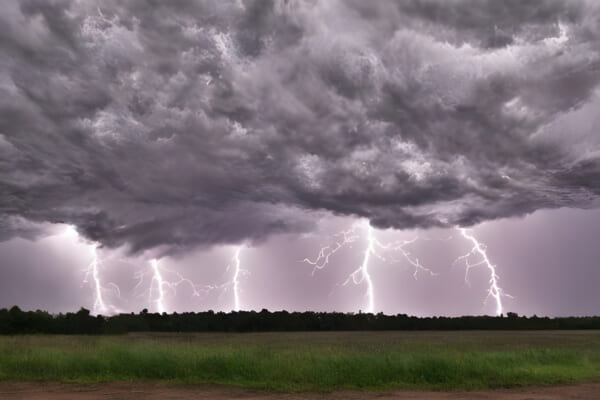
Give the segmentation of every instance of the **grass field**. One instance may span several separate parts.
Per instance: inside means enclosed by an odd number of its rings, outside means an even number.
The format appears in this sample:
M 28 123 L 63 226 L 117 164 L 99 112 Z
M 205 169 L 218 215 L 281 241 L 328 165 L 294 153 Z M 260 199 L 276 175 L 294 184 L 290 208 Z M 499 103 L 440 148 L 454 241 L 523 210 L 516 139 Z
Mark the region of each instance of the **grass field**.
M 565 331 L 503 332 L 469 331 L 465 332 L 340 332 L 306 333 L 198 334 L 132 334 L 124 336 L 0 336 L 0 380 L 23 381 L 99 382 L 104 381 L 158 381 L 181 384 L 213 383 L 280 391 L 327 391 L 339 389 L 381 390 L 386 389 L 478 389 L 600 380 L 600 331 Z

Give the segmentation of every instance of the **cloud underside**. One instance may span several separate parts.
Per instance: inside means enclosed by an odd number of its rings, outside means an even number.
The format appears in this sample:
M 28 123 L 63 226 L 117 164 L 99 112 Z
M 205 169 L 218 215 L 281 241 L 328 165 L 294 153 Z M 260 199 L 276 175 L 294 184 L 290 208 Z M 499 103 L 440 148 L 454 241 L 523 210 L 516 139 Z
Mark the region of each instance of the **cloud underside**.
M 561 1 L 258 1 L 86 2 L 6 1 L 0 15 L 0 239 L 34 235 L 39 223 L 74 224 L 82 235 L 110 247 L 127 245 L 134 251 L 163 246 L 174 251 L 211 244 L 258 241 L 271 234 L 311 230 L 314 219 L 325 213 L 365 217 L 378 227 L 402 228 L 466 225 L 497 218 L 522 215 L 544 208 L 597 206 L 600 189 L 599 85 L 600 81 L 600 8 L 595 2 Z

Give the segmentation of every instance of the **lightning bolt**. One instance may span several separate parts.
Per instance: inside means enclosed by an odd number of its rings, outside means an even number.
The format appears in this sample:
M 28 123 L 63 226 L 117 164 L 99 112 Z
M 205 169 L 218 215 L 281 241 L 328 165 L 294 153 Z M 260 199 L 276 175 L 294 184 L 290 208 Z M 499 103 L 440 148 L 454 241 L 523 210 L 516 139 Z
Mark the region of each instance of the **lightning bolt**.
M 465 282 L 469 285 L 468 274 L 471 269 L 477 266 L 484 265 L 489 269 L 490 276 L 487 300 L 490 296 L 494 299 L 496 306 L 496 315 L 501 315 L 503 312 L 502 296 L 512 297 L 504 292 L 499 286 L 498 283 L 499 278 L 496 271 L 496 265 L 492 264 L 487 255 L 487 248 L 484 244 L 480 242 L 464 228 L 458 227 L 455 229 L 459 230 L 463 237 L 470 241 L 473 245 L 472 249 L 464 255 L 458 257 L 453 263 L 454 264 L 461 260 L 465 260 L 466 269 L 465 272 Z M 481 259 L 474 263 L 469 262 L 470 256 L 478 255 Z
M 164 297 L 165 293 L 164 292 L 164 287 L 165 281 L 164 281 L 158 264 L 158 260 L 152 259 L 150 262 L 152 267 L 153 275 L 151 286 L 149 292 L 150 298 L 152 294 L 152 283 L 155 283 L 156 285 L 158 295 L 155 301 L 157 307 L 157 311 L 162 314 L 165 310 Z
M 188 286 L 192 291 L 192 296 L 200 296 L 207 293 L 216 287 L 205 285 L 199 285 L 177 272 L 160 265 L 158 258 L 150 260 L 150 271 L 146 270 L 140 270 L 134 276 L 138 281 L 134 288 L 137 292 L 142 285 L 147 275 L 151 274 L 150 284 L 147 290 L 148 302 L 155 305 L 157 312 L 161 313 L 166 312 L 167 307 L 166 304 L 168 294 L 172 296 L 177 295 L 177 290 L 179 286 L 184 285 Z M 142 293 L 146 293 L 145 289 Z
M 99 275 L 99 260 L 97 252 L 97 247 L 93 245 L 92 250 L 92 260 L 88 267 L 86 275 L 84 279 L 84 283 L 88 283 L 90 276 L 94 282 L 93 286 L 95 293 L 95 299 L 93 308 L 93 312 L 97 314 L 100 313 L 105 313 L 108 309 L 104 301 L 102 291 Z
M 92 260 L 86 269 L 86 273 L 84 277 L 83 284 L 88 283 L 94 288 L 94 297 L 93 314 L 106 314 L 118 311 L 112 306 L 108 307 L 104 299 L 104 291 L 111 291 L 118 297 L 120 297 L 120 291 L 118 286 L 112 282 L 108 283 L 111 289 L 104 288 L 101 283 L 100 270 L 101 261 L 98 255 L 98 244 L 92 246 L 91 252 L 92 254 Z
M 379 247 L 384 248 L 379 241 L 376 240 L 373 234 L 373 230 L 367 220 L 366 224 L 367 228 L 367 241 L 368 245 L 363 254 L 363 260 L 359 267 L 349 275 L 342 285 L 343 286 L 347 285 L 351 280 L 356 286 L 364 282 L 365 282 L 367 286 L 366 294 L 367 300 L 367 313 L 373 313 L 374 309 L 374 290 L 372 280 L 369 271 L 369 262 L 372 255 L 382 258 L 377 252 L 375 248 Z
M 148 276 L 150 276 L 150 286 L 139 294 L 143 295 L 147 295 L 149 303 L 155 306 L 157 312 L 161 313 L 166 312 L 168 297 L 176 295 L 178 288 L 182 285 L 189 287 L 192 291 L 193 296 L 207 295 L 211 291 L 218 290 L 224 292 L 231 286 L 234 298 L 234 311 L 240 311 L 240 284 L 241 278 L 247 271 L 242 268 L 241 263 L 240 255 L 245 246 L 238 246 L 234 248 L 234 253 L 230 263 L 226 269 L 233 267 L 234 271 L 232 279 L 223 284 L 213 285 L 200 285 L 185 277 L 176 271 L 167 268 L 161 265 L 158 259 L 154 259 L 150 260 L 150 269 L 140 270 L 133 277 L 138 280 L 134 290 L 139 292 Z
M 241 267 L 240 254 L 244 247 L 245 246 L 237 246 L 234 250 L 234 255 L 232 259 L 233 266 L 234 268 L 234 272 L 232 280 L 233 291 L 234 297 L 234 311 L 240 311 L 240 298 L 239 294 L 240 276 L 244 271 Z
M 230 279 L 225 282 L 220 284 L 206 285 L 199 289 L 198 289 L 198 296 L 200 291 L 206 294 L 212 291 L 220 291 L 219 298 L 230 289 L 233 293 L 233 300 L 234 304 L 232 308 L 233 311 L 240 311 L 242 308 L 240 298 L 241 288 L 240 290 L 241 278 L 250 273 L 242 267 L 241 260 L 241 252 L 245 249 L 246 245 L 240 245 L 233 248 L 233 254 L 226 268 L 225 272 L 229 272 L 233 268 L 233 273 Z
M 103 286 L 101 281 L 100 272 L 103 263 L 98 253 L 98 249 L 100 248 L 100 244 L 96 243 L 92 243 L 79 236 L 76 227 L 72 225 L 66 225 L 64 231 L 59 234 L 63 239 L 81 244 L 90 248 L 91 257 L 91 261 L 87 267 L 83 270 L 85 272 L 82 283 L 91 287 L 93 291 L 94 302 L 92 308 L 92 313 L 96 315 L 103 314 L 112 314 L 120 311 L 114 306 L 109 305 L 105 299 L 105 295 L 112 295 L 120 298 L 120 289 L 115 283 L 110 282 Z
M 314 260 L 305 257 L 302 261 L 303 262 L 313 265 L 313 269 L 311 275 L 314 276 L 315 272 L 324 268 L 329 262 L 331 256 L 341 249 L 357 240 L 359 236 L 355 232 L 355 228 L 354 225 L 351 229 L 340 232 L 332 236 L 336 238 L 341 236 L 341 240 L 337 240 L 335 244 L 322 247 Z
M 313 265 L 312 276 L 318 270 L 323 269 L 329 262 L 331 257 L 341 249 L 354 243 L 359 237 L 356 233 L 357 228 L 361 227 L 366 232 L 367 246 L 363 252 L 362 261 L 358 268 L 348 275 L 347 279 L 340 285 L 345 286 L 351 282 L 357 285 L 365 283 L 367 287 L 365 296 L 367 297 L 367 312 L 373 312 L 374 308 L 374 287 L 369 270 L 369 266 L 372 256 L 376 257 L 384 261 L 386 260 L 380 251 L 398 251 L 408 263 L 414 267 L 413 277 L 417 279 L 419 271 L 434 276 L 438 274 L 421 264 L 418 258 L 412 256 L 411 254 L 405 247 L 419 240 L 418 236 L 413 239 L 388 243 L 382 243 L 375 236 L 374 230 L 367 219 L 356 223 L 349 229 L 335 234 L 334 237 L 339 238 L 334 244 L 322 247 L 314 259 L 305 258 L 301 261 Z M 397 259 L 393 261 L 401 261 Z
M 399 251 L 402 255 L 406 261 L 414 267 L 413 277 L 416 281 L 418 278 L 418 273 L 420 272 L 425 273 L 431 276 L 436 276 L 439 274 L 426 267 L 421 264 L 418 258 L 412 256 L 412 255 L 405 247 L 416 242 L 419 238 L 418 236 L 410 240 L 405 240 L 394 245 L 393 246 L 393 250 Z M 430 238 L 426 240 L 431 240 Z

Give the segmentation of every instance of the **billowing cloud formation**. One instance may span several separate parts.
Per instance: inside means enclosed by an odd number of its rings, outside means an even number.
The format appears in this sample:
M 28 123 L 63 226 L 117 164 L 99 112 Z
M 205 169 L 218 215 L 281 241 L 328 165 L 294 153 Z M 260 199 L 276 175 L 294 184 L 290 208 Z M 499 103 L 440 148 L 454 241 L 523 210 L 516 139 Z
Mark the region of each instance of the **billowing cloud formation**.
M 62 222 L 75 225 L 89 238 L 109 246 L 130 245 L 132 252 L 163 245 L 174 250 L 200 245 L 258 240 L 272 233 L 308 230 L 314 210 L 369 218 L 376 226 L 398 228 L 472 224 L 489 219 L 526 214 L 540 208 L 597 206 L 600 193 L 600 137 L 597 133 L 600 104 L 600 7 L 593 1 L 321 1 L 111 1 L 95 2 L 24 0 L 3 3 L 0 24 L 0 238 L 32 233 L 32 224 Z

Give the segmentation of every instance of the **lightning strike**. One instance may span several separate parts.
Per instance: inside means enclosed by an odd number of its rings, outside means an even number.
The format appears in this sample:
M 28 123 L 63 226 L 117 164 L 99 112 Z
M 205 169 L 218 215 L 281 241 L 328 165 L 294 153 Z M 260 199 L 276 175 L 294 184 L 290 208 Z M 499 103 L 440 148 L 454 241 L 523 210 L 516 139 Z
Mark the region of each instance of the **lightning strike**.
M 97 247 L 93 245 L 92 250 L 92 260 L 87 269 L 86 275 L 84 279 L 84 283 L 90 283 L 94 290 L 95 295 L 95 299 L 93 307 L 93 312 L 97 314 L 107 313 L 108 309 L 104 300 L 102 290 L 101 284 L 99 276 L 99 260 L 97 252 Z M 93 283 L 90 282 L 90 277 L 93 281 Z
M 176 296 L 180 286 L 185 286 L 192 290 L 192 296 L 201 296 L 217 290 L 223 293 L 229 288 L 232 288 L 234 299 L 234 310 L 238 312 L 241 308 L 240 303 L 240 282 L 241 278 L 247 271 L 242 269 L 240 255 L 245 246 L 239 246 L 234 248 L 234 254 L 227 269 L 234 268 L 233 278 L 225 283 L 214 285 L 200 285 L 185 277 L 178 272 L 167 268 L 161 265 L 157 259 L 150 260 L 151 269 L 139 270 L 133 277 L 138 280 L 134 288 L 141 295 L 147 296 L 148 302 L 156 307 L 157 312 L 161 313 L 166 312 L 167 307 L 166 302 L 172 296 Z M 141 291 L 148 276 L 150 276 L 150 283 L 147 289 Z
M 229 272 L 233 268 L 233 273 L 230 279 L 221 284 L 205 286 L 203 291 L 207 293 L 210 291 L 216 290 L 220 291 L 219 298 L 230 289 L 233 293 L 233 303 L 232 311 L 240 311 L 242 308 L 240 298 L 240 287 L 241 279 L 244 275 L 248 275 L 250 272 L 243 268 L 241 262 L 241 252 L 245 249 L 246 245 L 241 245 L 233 247 L 233 254 L 226 268 L 225 272 Z
M 100 245 L 96 243 L 91 244 L 80 237 L 76 228 L 72 225 L 67 225 L 64 231 L 60 235 L 71 241 L 75 241 L 82 243 L 91 248 L 91 254 L 92 260 L 85 270 L 85 274 L 83 278 L 83 284 L 87 284 L 94 290 L 94 304 L 92 307 L 92 313 L 97 315 L 100 314 L 108 314 L 118 312 L 116 308 L 108 305 L 104 297 L 105 293 L 112 294 L 117 297 L 121 297 L 121 293 L 118 286 L 114 283 L 110 282 L 103 288 L 100 276 L 100 269 L 102 262 L 98 254 L 98 249 Z
M 110 287 L 103 287 L 101 283 L 100 272 L 101 261 L 97 253 L 97 246 L 92 246 L 92 260 L 86 269 L 86 273 L 83 282 L 85 284 L 90 284 L 94 291 L 94 304 L 92 310 L 93 314 L 110 314 L 118 311 L 114 306 L 108 306 L 104 298 L 104 292 L 112 292 L 116 297 L 120 297 L 120 288 L 114 283 L 110 282 L 106 285 Z
M 469 285 L 468 274 L 471 269 L 484 264 L 489 269 L 490 275 L 488 294 L 486 301 L 490 296 L 494 299 L 496 306 L 496 315 L 501 315 L 503 312 L 502 296 L 512 297 L 507 294 L 499 287 L 498 282 L 499 278 L 496 272 L 496 265 L 492 264 L 488 257 L 486 246 L 478 241 L 473 235 L 468 233 L 467 229 L 463 228 L 457 227 L 463 237 L 470 241 L 474 245 L 468 253 L 457 258 L 453 264 L 464 259 L 466 267 L 465 274 L 465 282 Z M 469 258 L 474 255 L 478 255 L 481 260 L 474 263 L 470 262 Z
M 383 247 L 375 238 L 373 234 L 373 230 L 368 221 L 366 222 L 367 228 L 367 241 L 368 245 L 363 255 L 363 260 L 359 267 L 354 271 L 353 271 L 342 285 L 344 286 L 351 281 L 356 285 L 358 285 L 365 282 L 367 286 L 366 294 L 367 300 L 367 313 L 373 313 L 374 309 L 374 290 L 372 280 L 369 271 L 369 262 L 372 255 L 382 258 L 376 251 L 376 247 Z
M 149 261 L 151 266 L 150 271 L 151 276 L 149 288 L 147 290 L 148 300 L 150 304 L 155 304 L 157 312 L 162 313 L 166 311 L 166 299 L 168 295 L 177 295 L 177 290 L 180 286 L 184 285 L 190 288 L 192 292 L 192 296 L 200 296 L 209 292 L 216 287 L 198 285 L 191 280 L 183 276 L 179 273 L 170 269 L 161 266 L 158 259 L 153 259 Z M 142 285 L 145 278 L 148 274 L 148 270 L 142 270 L 137 272 L 133 277 L 139 280 L 135 286 L 134 290 L 138 290 Z
M 356 223 L 349 229 L 338 233 L 333 236 L 338 238 L 333 244 L 322 247 L 314 259 L 306 258 L 301 261 L 313 266 L 312 274 L 314 277 L 315 272 L 324 268 L 329 262 L 331 257 L 341 249 L 354 243 L 360 237 L 356 232 L 360 225 L 366 233 L 367 245 L 363 253 L 362 262 L 357 269 L 350 273 L 346 279 L 341 285 L 344 286 L 351 282 L 357 285 L 365 283 L 367 287 L 366 293 L 367 301 L 367 312 L 373 312 L 374 308 L 374 288 L 369 269 L 369 264 L 373 255 L 383 261 L 387 261 L 380 251 L 398 251 L 408 263 L 414 267 L 413 277 L 417 279 L 419 272 L 428 274 L 432 276 L 438 275 L 430 269 L 422 265 L 418 258 L 414 257 L 405 247 L 417 241 L 419 237 L 409 240 L 387 243 L 382 243 L 375 237 L 374 230 L 367 219 L 363 221 Z M 397 259 L 393 261 L 401 261 Z
M 314 276 L 315 272 L 324 268 L 329 262 L 331 256 L 344 247 L 354 242 L 358 239 L 353 226 L 351 229 L 337 233 L 333 237 L 341 237 L 341 240 L 337 240 L 335 244 L 322 247 L 314 260 L 305 257 L 302 261 L 303 262 L 313 265 L 313 269 L 310 275 Z
M 157 291 L 158 295 L 155 301 L 157 308 L 158 312 L 162 314 L 165 310 L 164 299 L 164 286 L 163 288 L 164 282 L 160 269 L 158 265 L 158 261 L 156 259 L 152 259 L 151 264 L 153 272 L 153 276 L 152 281 L 156 283 Z M 150 297 L 152 294 L 152 283 L 149 291 Z
M 234 265 L 234 273 L 232 281 L 233 285 L 234 301 L 234 311 L 239 311 L 240 309 L 239 284 L 241 269 L 240 254 L 244 246 L 237 246 L 234 251 L 234 255 L 232 260 Z
M 418 273 L 420 272 L 428 274 L 431 276 L 437 276 L 438 274 L 426 267 L 421 264 L 418 258 L 412 256 L 412 254 L 404 247 L 416 242 L 420 237 L 416 237 L 410 240 L 405 240 L 398 244 L 394 245 L 393 250 L 396 250 L 400 252 L 406 261 L 414 267 L 413 276 L 415 280 L 418 279 Z

